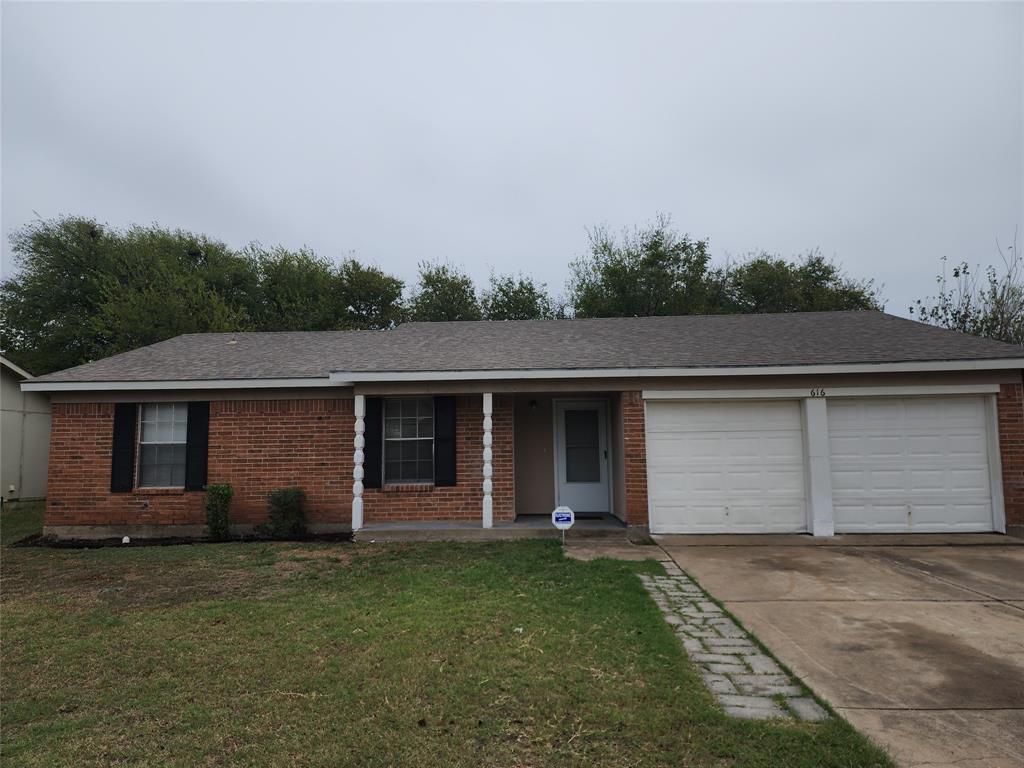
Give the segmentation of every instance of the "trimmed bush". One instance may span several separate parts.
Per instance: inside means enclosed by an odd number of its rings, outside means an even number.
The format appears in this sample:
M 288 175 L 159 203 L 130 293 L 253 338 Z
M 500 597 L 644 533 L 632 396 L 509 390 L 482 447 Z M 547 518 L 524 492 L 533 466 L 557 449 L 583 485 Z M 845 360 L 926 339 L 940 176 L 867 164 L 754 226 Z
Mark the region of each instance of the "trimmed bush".
M 230 527 L 229 506 L 234 492 L 230 484 L 212 484 L 205 487 L 206 495 L 205 505 L 207 525 L 210 537 L 216 540 L 224 540 L 230 537 Z
M 290 537 L 302 535 L 306 533 L 305 516 L 305 493 L 300 487 L 289 487 L 275 490 L 268 495 L 269 504 L 267 529 L 273 537 Z

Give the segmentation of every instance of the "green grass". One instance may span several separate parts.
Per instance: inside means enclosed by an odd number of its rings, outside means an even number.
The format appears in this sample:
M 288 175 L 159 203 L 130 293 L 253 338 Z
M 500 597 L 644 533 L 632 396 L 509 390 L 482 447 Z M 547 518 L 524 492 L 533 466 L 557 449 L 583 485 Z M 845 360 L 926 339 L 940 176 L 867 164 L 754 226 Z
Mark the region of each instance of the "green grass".
M 822 725 L 748 723 L 723 716 L 634 574 L 660 570 L 656 563 L 566 560 L 554 541 L 458 544 L 232 544 L 90 550 L 2 549 L 2 687 L 0 745 L 4 764 L 23 766 L 250 766 L 439 765 L 492 766 L 891 766 L 885 756 L 839 719 Z M 34 523 L 3 517 L 4 539 Z

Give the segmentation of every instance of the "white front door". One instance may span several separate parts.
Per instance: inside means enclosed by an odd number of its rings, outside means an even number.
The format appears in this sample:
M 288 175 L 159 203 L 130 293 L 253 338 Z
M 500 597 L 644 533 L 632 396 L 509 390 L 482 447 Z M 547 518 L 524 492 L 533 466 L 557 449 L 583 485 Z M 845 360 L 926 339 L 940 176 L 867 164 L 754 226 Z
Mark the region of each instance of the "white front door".
M 555 401 L 555 421 L 557 504 L 567 506 L 577 513 L 610 513 L 607 426 L 607 405 L 605 401 L 591 400 L 587 401 Z

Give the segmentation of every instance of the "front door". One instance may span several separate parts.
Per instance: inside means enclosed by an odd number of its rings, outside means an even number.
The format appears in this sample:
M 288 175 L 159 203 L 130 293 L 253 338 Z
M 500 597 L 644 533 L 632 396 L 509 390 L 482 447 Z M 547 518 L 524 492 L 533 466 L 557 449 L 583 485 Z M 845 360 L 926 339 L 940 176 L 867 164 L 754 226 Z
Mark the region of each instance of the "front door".
M 607 405 L 605 401 L 590 400 L 586 401 L 555 401 L 555 423 L 557 504 L 567 506 L 577 513 L 601 514 L 610 512 L 607 427 Z

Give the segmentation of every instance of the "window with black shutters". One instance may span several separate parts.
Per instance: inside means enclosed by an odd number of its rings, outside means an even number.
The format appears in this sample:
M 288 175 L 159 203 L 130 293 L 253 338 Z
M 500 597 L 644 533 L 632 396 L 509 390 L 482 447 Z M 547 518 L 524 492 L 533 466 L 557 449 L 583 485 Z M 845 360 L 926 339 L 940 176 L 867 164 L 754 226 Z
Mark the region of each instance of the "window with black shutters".
M 432 397 L 385 398 L 383 411 L 384 429 L 384 483 L 432 483 L 434 479 L 434 401 Z
M 140 406 L 137 487 L 184 487 L 186 479 L 186 451 L 188 416 L 188 403 L 147 403 Z

